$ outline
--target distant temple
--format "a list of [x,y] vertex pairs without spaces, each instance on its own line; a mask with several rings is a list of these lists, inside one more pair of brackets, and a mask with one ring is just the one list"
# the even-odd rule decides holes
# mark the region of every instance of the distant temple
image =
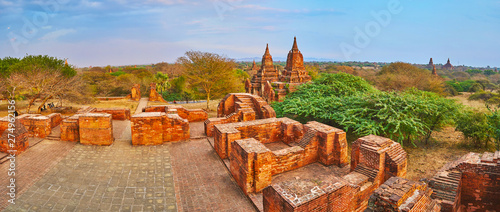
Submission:
[[436,76],[438,76],[435,65],[433,65],[433,67],[432,74]]
[[453,65],[451,65],[450,61],[449,57],[447,62],[443,67],[443,69],[448,70],[453,70]]
[[431,57],[429,63],[427,66],[427,68],[433,68],[434,66],[433,60]]
[[[267,102],[276,101],[281,101],[284,96],[289,93],[294,91],[295,87],[311,80],[311,78],[305,68],[302,54],[298,48],[296,38],[294,38],[294,42],[291,50],[289,51],[285,68],[282,74],[274,67],[272,57],[269,51],[268,44],[262,59],[261,67],[253,77],[252,79],[245,82],[245,88],[246,92],[263,97]],[[252,68],[252,71],[256,69],[255,61]]]

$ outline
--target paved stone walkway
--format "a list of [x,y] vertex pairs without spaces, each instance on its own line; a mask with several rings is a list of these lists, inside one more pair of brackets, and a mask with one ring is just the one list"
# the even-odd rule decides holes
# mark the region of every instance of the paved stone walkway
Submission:
[[[67,155],[67,154],[76,144],[72,142],[65,142],[44,140],[17,157],[16,158],[16,192],[17,198],[35,183],[39,179]],[[7,174],[10,165],[10,161],[6,161],[0,165],[0,211],[8,205],[7,186],[10,179]]]
[[[130,121],[113,121],[115,142],[112,146],[87,146],[71,142],[45,140],[18,157],[19,174],[18,179],[20,192],[14,205],[8,205],[4,211],[176,211],[215,211],[220,212],[255,211],[252,205],[233,180],[204,135],[203,122],[191,124],[191,140],[154,146],[131,146]],[[6,202],[5,186],[0,186],[0,199],[2,203]],[[0,164],[0,172],[7,172],[8,163]],[[7,185],[6,178],[0,177],[0,185]],[[137,109],[144,107],[142,99]]]
[[148,98],[141,98],[139,102],[136,110],[134,114],[137,114],[142,112],[142,109],[146,107],[148,103]]
[[178,211],[190,212],[195,211],[214,211],[219,212],[256,211],[253,206],[233,180],[215,152],[208,142],[206,138],[202,139],[191,139],[190,141],[170,143],[172,158],[172,162],[176,194],[177,198]]
[[92,146],[76,145],[65,158],[18,198],[16,205],[11,205],[4,211],[176,211],[175,195],[170,160],[170,154],[168,145],[152,146],[132,146],[130,142],[130,123],[123,122],[114,122],[116,140],[112,146]]

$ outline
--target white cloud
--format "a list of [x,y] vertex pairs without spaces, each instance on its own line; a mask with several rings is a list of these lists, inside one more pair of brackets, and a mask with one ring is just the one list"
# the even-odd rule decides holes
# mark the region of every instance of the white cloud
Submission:
[[41,36],[40,40],[55,40],[60,37],[63,36],[68,35],[66,34],[76,33],[76,30],[72,29],[60,29],[62,30],[58,30],[50,32],[46,34],[42,37]]

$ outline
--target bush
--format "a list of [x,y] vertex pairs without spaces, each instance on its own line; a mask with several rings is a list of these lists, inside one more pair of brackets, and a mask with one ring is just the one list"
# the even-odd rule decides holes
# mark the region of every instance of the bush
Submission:
[[489,105],[500,105],[500,98],[499,96],[495,96],[491,98],[486,101],[486,104]]
[[473,84],[472,84],[468,91],[471,92],[477,92],[485,89],[484,88],[480,83],[475,83]]
[[490,99],[491,98],[496,97],[500,97],[500,95],[487,91],[486,91],[481,90],[471,95],[468,99],[471,100],[481,100],[486,101]]
[[401,92],[382,92],[374,88],[361,78],[342,73],[332,75],[328,74],[311,83],[300,86],[297,91],[287,96],[283,102],[273,104],[278,117],[287,116],[303,122],[314,120],[338,127],[357,136],[362,136],[374,134],[388,137],[401,143],[405,141],[410,142],[423,137],[427,140],[432,132],[439,129],[445,124],[450,123],[458,107],[453,101],[441,97],[433,93],[418,90],[414,88]]
[[480,147],[481,143],[485,143],[485,147],[487,146],[489,139],[488,135],[489,133],[489,128],[486,115],[481,112],[469,110],[465,110],[457,116],[455,121],[456,125],[456,130],[461,131],[466,139],[473,143],[475,147]]

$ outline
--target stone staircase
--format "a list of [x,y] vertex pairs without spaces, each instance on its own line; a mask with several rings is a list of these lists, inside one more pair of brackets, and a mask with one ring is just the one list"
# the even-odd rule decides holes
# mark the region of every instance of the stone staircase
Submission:
[[454,170],[453,171],[443,172],[439,173],[430,180],[429,185],[434,191],[431,196],[434,199],[438,199],[446,201],[452,204],[456,201],[455,200],[459,194],[458,187],[459,187],[462,174],[458,171]]
[[57,126],[53,128],[51,132],[45,139],[50,140],[60,140],[60,126]]
[[378,170],[370,168],[360,164],[359,163],[353,171],[359,173],[368,177],[372,180],[375,179],[378,173]]
[[385,158],[388,159],[392,161],[392,162],[396,164],[400,164],[403,163],[406,158],[407,153],[404,150],[399,144],[395,143],[389,147],[389,149],[386,153],[388,157]]

